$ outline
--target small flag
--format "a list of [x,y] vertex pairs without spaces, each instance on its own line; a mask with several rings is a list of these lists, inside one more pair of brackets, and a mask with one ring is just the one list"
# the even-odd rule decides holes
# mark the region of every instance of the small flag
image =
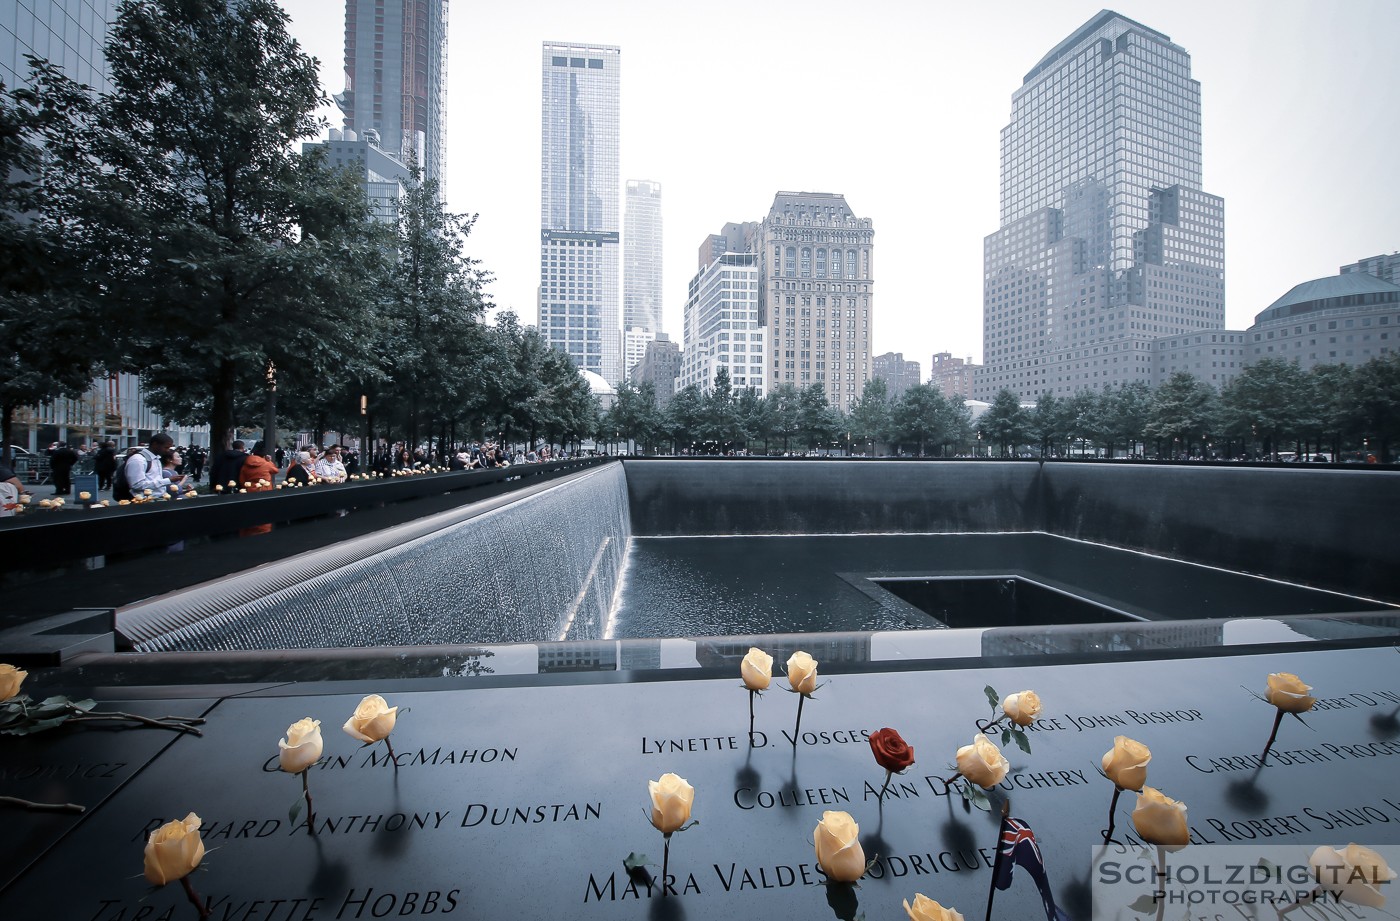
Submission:
[[1000,839],[995,868],[993,883],[996,889],[1005,890],[1011,885],[1014,864],[1020,864],[1032,876],[1042,897],[1047,921],[1069,921],[1068,917],[1055,903],[1046,875],[1044,862],[1039,845],[1030,827],[1022,820],[1005,815],[1002,820]]

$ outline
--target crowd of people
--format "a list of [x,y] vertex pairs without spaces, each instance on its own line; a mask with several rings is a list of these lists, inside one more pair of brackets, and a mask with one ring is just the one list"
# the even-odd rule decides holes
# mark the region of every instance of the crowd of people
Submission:
[[[458,471],[495,468],[564,459],[570,456],[547,445],[532,449],[510,448],[492,441],[447,446],[411,447],[404,443],[379,446],[364,468],[359,452],[341,444],[303,444],[293,449],[278,446],[269,451],[260,440],[249,450],[245,441],[234,440],[228,450],[213,452],[197,444],[178,446],[168,434],[158,433],[147,443],[121,451],[110,439],[92,446],[54,442],[45,452],[55,497],[72,497],[74,470],[88,470],[98,478],[98,491],[110,491],[114,501],[174,493],[193,494],[204,484],[211,492],[267,490],[280,485],[305,486],[315,483],[342,483],[363,473],[383,476],[443,469]],[[11,512],[28,489],[14,471],[0,463],[0,504]]]

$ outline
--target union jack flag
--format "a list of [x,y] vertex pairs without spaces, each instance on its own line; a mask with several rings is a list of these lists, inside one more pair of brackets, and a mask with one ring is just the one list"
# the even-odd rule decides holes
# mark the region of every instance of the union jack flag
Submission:
[[994,871],[994,887],[1005,891],[1011,884],[1014,865],[1019,864],[1031,875],[1041,895],[1048,921],[1069,921],[1068,917],[1055,903],[1046,874],[1043,857],[1039,845],[1031,828],[1022,820],[1005,815],[1002,820],[999,846]]

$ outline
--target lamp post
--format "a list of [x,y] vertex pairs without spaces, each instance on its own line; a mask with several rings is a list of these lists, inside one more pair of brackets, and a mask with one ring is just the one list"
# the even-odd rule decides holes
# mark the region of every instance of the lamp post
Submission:
[[270,358],[265,371],[265,382],[266,386],[265,403],[264,433],[263,438],[264,450],[268,456],[273,455],[276,449],[276,371],[274,362]]

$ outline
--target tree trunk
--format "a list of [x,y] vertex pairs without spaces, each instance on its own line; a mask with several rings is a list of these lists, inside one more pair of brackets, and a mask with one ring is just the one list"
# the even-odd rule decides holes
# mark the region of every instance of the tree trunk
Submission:
[[12,440],[12,430],[13,414],[15,407],[8,402],[0,406],[0,460],[4,465],[13,469],[13,462],[11,446]]
[[225,358],[219,361],[213,384],[212,402],[210,418],[210,429],[211,445],[220,452],[229,450],[233,439],[234,423],[234,408],[233,401],[236,377],[236,366],[233,360]]

